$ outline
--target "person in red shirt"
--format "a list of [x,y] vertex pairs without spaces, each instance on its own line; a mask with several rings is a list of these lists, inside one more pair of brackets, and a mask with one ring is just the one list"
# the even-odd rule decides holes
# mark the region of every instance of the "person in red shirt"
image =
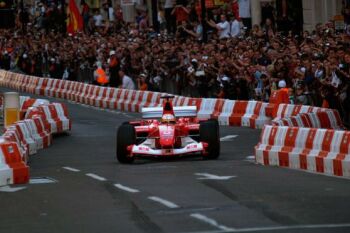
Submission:
[[179,25],[180,25],[182,21],[187,21],[189,16],[189,10],[185,7],[181,5],[176,5],[171,14],[175,16],[176,18],[176,24]]
[[81,14],[83,18],[84,24],[84,30],[87,30],[87,27],[89,20],[90,15],[89,14],[90,9],[88,4],[84,1],[86,0],[81,0],[81,4],[82,10]]
[[239,11],[239,5],[237,0],[234,0],[232,3],[232,14],[233,14],[235,19],[240,20]]

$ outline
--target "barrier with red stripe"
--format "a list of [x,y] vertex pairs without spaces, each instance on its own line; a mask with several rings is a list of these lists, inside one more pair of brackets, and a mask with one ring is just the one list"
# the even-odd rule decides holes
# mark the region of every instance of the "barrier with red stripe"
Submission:
[[[348,176],[347,164],[349,160],[348,151],[343,144],[337,144],[336,140],[347,142],[348,131],[332,130],[343,128],[338,111],[319,107],[274,103],[265,103],[257,101],[242,101],[222,99],[194,98],[179,96],[174,97],[174,106],[197,106],[199,118],[212,118],[217,119],[221,125],[240,126],[245,126],[253,128],[264,128],[260,142],[256,148],[256,158],[259,164],[285,166],[336,175]],[[30,86],[30,90],[37,94],[67,99],[76,102],[102,108],[117,109],[122,111],[139,112],[142,107],[149,107],[160,106],[162,102],[160,98],[163,93],[120,89],[107,87],[100,87],[88,84],[62,80],[56,80],[33,77],[25,77],[0,70],[0,85],[18,89],[26,85]],[[44,124],[49,125],[50,132],[55,132],[55,127],[61,128],[61,122],[65,122],[65,128],[70,128],[70,123],[65,118],[65,114],[57,115],[59,110],[52,106],[47,106],[33,112],[30,107],[26,116],[40,116],[43,120]],[[281,125],[295,126],[297,127],[285,127]],[[314,127],[327,128],[318,130]],[[48,117],[55,120],[48,121]],[[272,123],[277,126],[268,126]],[[60,113],[65,112],[60,108]]]
[[255,148],[256,160],[259,164],[286,167],[305,170],[320,173],[324,173],[330,175],[350,177],[350,132],[342,130],[322,129],[279,126],[265,126],[259,143]]
[[[151,107],[160,106],[162,102],[160,98],[164,93],[120,89],[114,88],[94,86],[94,85],[62,80],[42,78],[27,76],[15,75],[15,80],[16,85],[13,86],[13,82],[7,78],[14,75],[8,72],[1,71],[0,81],[2,85],[17,89],[30,83],[37,86],[30,86],[30,91],[36,94],[66,99],[83,104],[104,108],[114,109],[123,111],[140,112],[143,107]],[[262,128],[264,124],[270,123],[271,119],[266,113],[267,104],[255,101],[239,101],[219,99],[194,98],[179,96],[175,96],[174,103],[175,106],[196,105],[198,110],[198,118],[213,118],[218,119],[221,124],[233,126],[245,126],[253,128]]]
[[[30,155],[35,154],[40,149],[47,148],[52,142],[52,133],[58,133],[70,131],[72,125],[71,121],[68,117],[68,112],[66,106],[61,103],[49,103],[49,101],[42,99],[35,99],[25,96],[20,96],[20,109],[22,114],[21,121],[17,121],[6,129],[2,137],[0,137],[0,186],[12,184],[21,184],[29,182],[29,168],[26,164]],[[32,93],[47,95],[55,97],[68,97],[68,91],[72,91],[67,87],[73,87],[72,83],[66,83],[61,80],[52,80],[16,74],[12,74],[0,70],[0,79],[1,85],[13,88],[17,90]]]
[[321,111],[313,113],[302,113],[295,116],[290,117],[272,121],[273,126],[274,125],[284,126],[299,127],[315,128],[336,129],[344,129],[340,116],[338,112],[338,111],[333,110],[329,110],[327,111]]
[[18,146],[15,142],[8,141],[2,137],[0,139],[0,186],[11,184],[21,184],[29,182],[29,168],[22,159],[21,153]]

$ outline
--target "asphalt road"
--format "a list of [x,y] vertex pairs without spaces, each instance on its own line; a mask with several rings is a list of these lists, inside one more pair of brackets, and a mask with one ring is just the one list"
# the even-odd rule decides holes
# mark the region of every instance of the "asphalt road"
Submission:
[[73,123],[73,129],[70,134],[56,137],[51,147],[38,153],[30,158],[31,177],[48,177],[57,181],[56,183],[24,185],[25,189],[15,192],[0,192],[1,207],[0,216],[0,232],[12,233],[65,232],[126,232],[130,233],[137,232],[211,232],[350,232],[350,180],[331,177],[277,167],[266,167],[252,163],[253,148],[259,137],[260,131],[246,128],[221,127],[221,136],[238,135],[229,141],[222,142],[222,153],[217,161],[206,161],[199,158],[174,159],[170,160],[137,160],[133,165],[123,165],[118,163],[115,157],[115,141],[116,127],[125,121],[137,118],[138,114],[102,111],[75,104],[67,103]]

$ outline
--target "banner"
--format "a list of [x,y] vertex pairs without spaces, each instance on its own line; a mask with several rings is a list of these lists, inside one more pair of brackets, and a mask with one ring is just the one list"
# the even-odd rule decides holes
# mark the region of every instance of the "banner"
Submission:
[[67,32],[70,33],[74,33],[78,31],[82,31],[83,29],[83,19],[75,2],[75,0],[69,0],[69,5],[67,15]]

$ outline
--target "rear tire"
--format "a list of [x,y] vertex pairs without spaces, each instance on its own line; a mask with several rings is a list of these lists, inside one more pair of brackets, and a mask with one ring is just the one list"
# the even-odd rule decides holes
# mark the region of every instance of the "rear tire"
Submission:
[[219,125],[217,121],[218,120],[207,120],[209,121],[202,122],[201,121],[199,130],[200,136],[200,141],[208,143],[208,154],[209,155],[203,156],[203,158],[208,159],[216,159],[219,157],[220,153]]
[[127,146],[135,144],[136,140],[136,134],[135,129],[132,125],[128,124],[123,124],[118,128],[117,133],[117,139],[116,143],[117,145],[116,152],[116,156],[119,162],[122,163],[131,163],[135,160],[134,159],[133,157],[129,157],[128,155]]

